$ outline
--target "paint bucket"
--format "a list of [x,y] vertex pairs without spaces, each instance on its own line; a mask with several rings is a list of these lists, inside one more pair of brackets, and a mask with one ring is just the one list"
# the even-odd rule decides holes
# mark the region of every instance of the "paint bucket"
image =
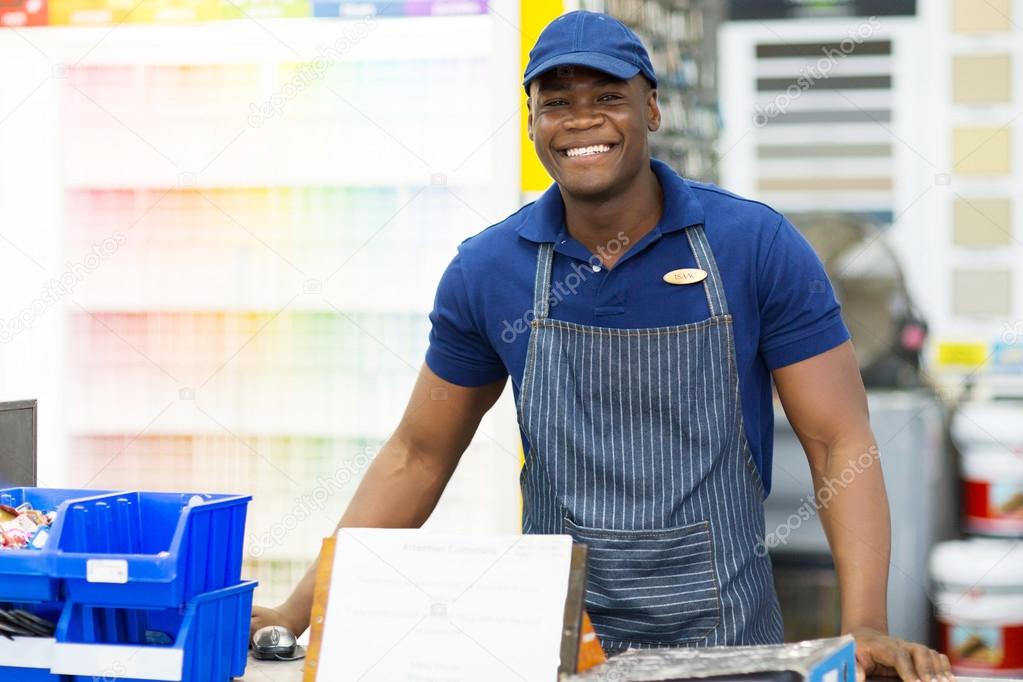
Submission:
[[971,533],[1019,538],[1023,536],[1023,450],[1016,452],[997,445],[972,447],[963,451],[961,459],[961,476],[963,483],[963,500],[965,529]]
[[940,627],[940,650],[949,656],[955,674],[967,676],[999,676],[1018,677],[1023,675],[1023,544],[1007,540],[985,539],[939,543],[932,552],[930,566],[935,587],[937,615]]
[[951,430],[961,453],[960,471],[963,488],[964,524],[968,533],[1008,537],[1023,537],[1023,401],[978,401],[965,404],[957,413]]
[[1023,450],[1023,400],[993,400],[968,402],[962,405],[956,413],[952,425],[952,434],[958,446],[962,449],[968,449],[973,446],[986,446],[994,444],[1010,450]]

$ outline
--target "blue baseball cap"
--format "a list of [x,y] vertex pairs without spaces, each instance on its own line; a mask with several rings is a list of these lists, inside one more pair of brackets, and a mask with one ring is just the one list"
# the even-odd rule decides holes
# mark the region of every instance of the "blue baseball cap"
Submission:
[[546,26],[529,54],[529,59],[522,82],[528,94],[529,84],[539,75],[560,66],[584,66],[627,80],[641,73],[656,87],[657,81],[648,53],[637,35],[618,19],[606,14],[580,10],[567,13],[559,17]]

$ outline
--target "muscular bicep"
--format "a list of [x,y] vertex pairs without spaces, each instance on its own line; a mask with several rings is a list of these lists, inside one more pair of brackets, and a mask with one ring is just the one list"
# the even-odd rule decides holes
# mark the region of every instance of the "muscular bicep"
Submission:
[[851,342],[847,341],[825,352],[773,371],[773,376],[780,400],[791,425],[807,451],[813,465],[815,455],[837,446],[844,439],[860,438],[869,431],[869,416],[865,392]]
[[504,378],[481,386],[469,387],[457,385],[442,379],[424,363],[400,423],[394,435],[419,457],[426,457],[434,463],[453,469],[461,455],[472,439],[484,414],[493,406],[503,391],[506,382]]

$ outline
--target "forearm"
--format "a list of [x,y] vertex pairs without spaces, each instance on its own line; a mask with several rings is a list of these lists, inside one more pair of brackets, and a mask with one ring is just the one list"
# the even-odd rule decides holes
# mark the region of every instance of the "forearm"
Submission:
[[[364,476],[337,527],[418,528],[425,522],[434,509],[453,470],[453,464],[423,455],[396,436],[392,436],[378,454]],[[294,620],[293,626],[299,631],[305,631],[313,601],[317,561],[313,563],[280,609]]]
[[876,442],[867,427],[857,434],[829,445],[821,445],[823,457],[811,458],[823,464],[813,470],[814,483],[821,520],[832,551],[841,593],[841,630],[846,633],[857,627],[868,627],[887,632],[887,589],[891,536],[889,507]]

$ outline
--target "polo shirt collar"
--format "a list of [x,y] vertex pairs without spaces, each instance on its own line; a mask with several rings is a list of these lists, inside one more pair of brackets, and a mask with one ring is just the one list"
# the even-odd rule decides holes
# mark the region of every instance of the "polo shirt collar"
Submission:
[[[664,201],[661,218],[653,232],[661,234],[673,232],[704,222],[704,212],[702,207],[688,183],[668,165],[656,159],[650,159],[651,167],[661,185]],[[533,242],[557,242],[564,230],[564,204],[557,183],[550,186],[534,203],[531,209],[517,229],[519,235]]]

